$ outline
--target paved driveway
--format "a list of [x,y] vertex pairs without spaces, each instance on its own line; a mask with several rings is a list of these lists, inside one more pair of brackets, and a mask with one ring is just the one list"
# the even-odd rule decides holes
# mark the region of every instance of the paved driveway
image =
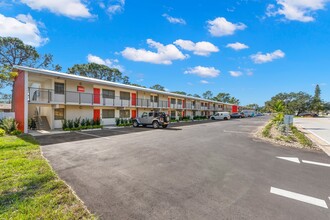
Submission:
[[[38,137],[42,145],[42,151],[60,177],[69,184],[92,212],[104,219],[263,219],[330,219],[329,203],[330,190],[329,186],[330,180],[330,159],[322,153],[276,146],[254,139],[251,135],[258,127],[266,122],[263,118],[222,121],[164,129],[133,128],[64,134],[53,139],[55,144],[51,144],[48,137]],[[313,165],[307,161],[319,163]]]
[[321,146],[330,157],[330,119],[329,117],[327,118],[295,118],[294,120],[294,124],[299,126],[316,137],[319,141]]

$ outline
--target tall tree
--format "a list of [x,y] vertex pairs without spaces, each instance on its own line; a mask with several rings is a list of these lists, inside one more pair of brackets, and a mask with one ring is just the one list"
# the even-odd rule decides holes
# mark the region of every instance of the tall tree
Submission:
[[68,68],[68,73],[71,74],[93,78],[98,79],[114,82],[118,82],[126,84],[129,84],[129,79],[127,76],[123,76],[121,72],[117,69],[115,68],[111,68],[105,65],[93,63],[88,63],[86,64],[76,64],[70,68]]
[[151,85],[150,89],[153,89],[161,91],[165,91],[165,87],[158,84],[156,84],[152,86]]
[[183,91],[173,91],[175,92],[171,92],[174,93],[183,95],[187,95],[187,93]]
[[212,99],[213,97],[213,93],[209,90],[205,92],[202,94],[202,97],[205,99]]
[[235,98],[236,97],[231,97],[228,102],[229,103],[239,105],[240,103],[239,99]]
[[[59,71],[62,69],[59,65],[52,65],[53,60],[53,56],[50,54],[46,54],[42,55],[38,53],[35,47],[28,45],[24,44],[21,40],[17,38],[7,37],[0,37],[0,88],[4,87],[9,86],[13,88],[14,84],[15,83],[13,79],[17,76],[17,73],[12,72],[13,65],[18,65],[36,68],[40,68],[51,69]],[[14,102],[12,99],[12,110],[14,110]],[[12,94],[12,98],[14,98],[14,94]],[[14,93],[14,91],[11,92]]]
[[218,93],[214,98],[214,100],[221,102],[228,103],[230,102],[231,97],[229,93]]
[[201,96],[197,94],[194,94],[193,97],[197,98],[201,98]]
[[321,98],[321,90],[319,85],[316,85],[314,95],[313,97],[311,109],[317,113],[319,113],[323,108],[323,104]]

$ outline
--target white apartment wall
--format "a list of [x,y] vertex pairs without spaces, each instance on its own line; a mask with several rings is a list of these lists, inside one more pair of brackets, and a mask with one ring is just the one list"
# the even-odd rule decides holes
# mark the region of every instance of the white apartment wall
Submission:
[[92,119],[93,119],[93,107],[89,106],[76,106],[66,105],[65,111],[65,115],[66,119],[75,120],[73,119],[81,117],[81,119],[87,119],[85,118]]

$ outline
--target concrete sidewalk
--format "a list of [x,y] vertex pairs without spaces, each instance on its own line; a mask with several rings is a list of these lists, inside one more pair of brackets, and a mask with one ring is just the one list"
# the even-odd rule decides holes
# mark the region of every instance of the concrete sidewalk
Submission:
[[313,140],[329,157],[330,155],[330,118],[295,118],[294,121],[294,125],[296,126],[305,132],[309,138]]

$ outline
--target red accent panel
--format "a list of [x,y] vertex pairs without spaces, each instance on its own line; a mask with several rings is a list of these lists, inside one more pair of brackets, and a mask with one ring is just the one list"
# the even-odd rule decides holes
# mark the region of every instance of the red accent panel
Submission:
[[237,113],[238,111],[238,106],[234,105],[232,107],[232,113]]
[[77,92],[85,92],[85,88],[82,86],[77,86]]
[[98,88],[94,88],[94,103],[96,104],[100,104],[100,89]]
[[15,79],[14,90],[14,102],[15,120],[17,121],[18,125],[18,130],[24,132],[24,124],[25,100],[25,72],[20,70],[18,71],[18,75]]
[[171,100],[172,99],[168,98],[168,108],[170,108]]
[[100,118],[100,109],[94,109],[93,119],[95,120],[99,120]]
[[185,106],[185,100],[183,100],[183,108],[187,108]]
[[[136,93],[133,93],[131,94],[132,98],[131,102],[132,106],[136,106]],[[135,115],[134,119],[136,117]]]
[[182,117],[185,117],[185,111],[182,112]]
[[131,112],[132,118],[136,118],[136,114],[137,114],[136,110],[132,110]]

